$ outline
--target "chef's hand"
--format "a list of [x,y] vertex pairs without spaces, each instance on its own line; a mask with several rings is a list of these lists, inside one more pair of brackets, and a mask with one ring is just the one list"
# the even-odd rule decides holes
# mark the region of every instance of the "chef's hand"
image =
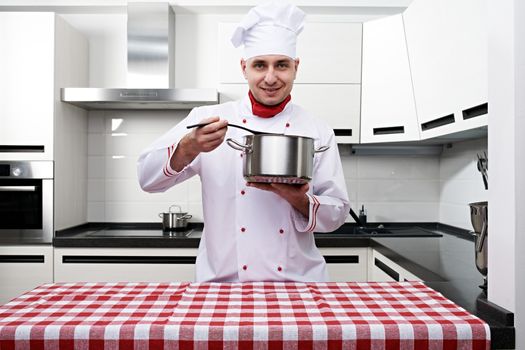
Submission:
[[219,146],[224,140],[227,129],[228,121],[217,117],[211,117],[202,120],[201,123],[208,123],[210,124],[200,127],[194,128],[182,138],[178,145],[174,155],[171,159],[170,166],[176,171],[180,171],[188,164],[196,158],[199,153],[204,152],[210,152]]
[[270,191],[280,196],[290,203],[292,206],[307,218],[309,218],[309,200],[306,194],[310,188],[308,183],[301,185],[282,184],[280,183],[253,183],[249,182],[246,186],[257,188],[263,190]]

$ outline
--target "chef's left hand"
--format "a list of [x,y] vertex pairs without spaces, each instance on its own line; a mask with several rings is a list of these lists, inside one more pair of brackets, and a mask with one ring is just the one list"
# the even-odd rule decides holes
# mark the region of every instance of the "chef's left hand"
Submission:
[[292,206],[307,218],[309,218],[309,200],[306,194],[310,188],[308,183],[301,185],[282,184],[280,183],[247,183],[247,186],[256,188],[272,192],[280,196],[290,203]]

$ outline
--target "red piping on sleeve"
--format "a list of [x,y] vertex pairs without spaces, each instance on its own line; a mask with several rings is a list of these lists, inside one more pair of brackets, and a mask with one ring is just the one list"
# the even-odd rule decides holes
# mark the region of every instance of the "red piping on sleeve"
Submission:
[[316,197],[312,195],[310,195],[306,194],[313,200],[313,208],[312,213],[313,217],[312,218],[311,223],[308,227],[306,231],[312,231],[315,229],[316,225],[316,217],[320,204],[320,203]]
[[172,145],[167,148],[168,154],[168,158],[163,169],[163,173],[168,177],[170,177],[174,176],[174,175],[171,170],[169,165],[170,163],[171,153],[173,152],[174,146],[175,145]]

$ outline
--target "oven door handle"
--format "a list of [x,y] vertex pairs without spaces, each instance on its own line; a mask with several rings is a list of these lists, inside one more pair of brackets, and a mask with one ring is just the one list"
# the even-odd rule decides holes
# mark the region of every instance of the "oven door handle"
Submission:
[[0,192],[22,191],[27,192],[32,192],[36,191],[36,186],[0,186]]

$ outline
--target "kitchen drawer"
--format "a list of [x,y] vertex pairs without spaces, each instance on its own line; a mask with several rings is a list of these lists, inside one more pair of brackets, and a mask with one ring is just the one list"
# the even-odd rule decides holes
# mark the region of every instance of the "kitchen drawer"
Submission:
[[376,282],[398,281],[402,282],[407,281],[422,281],[421,279],[405,269],[400,266],[388,258],[375,250],[372,250],[371,259],[369,263],[370,267],[369,273],[370,271],[369,281]]
[[194,281],[195,275],[195,261],[198,249],[185,249],[181,248],[167,249],[128,249],[98,248],[94,249],[88,248],[56,248],[55,253],[55,282],[161,282]]
[[5,303],[14,298],[43,284],[53,282],[53,247],[50,245],[35,245],[33,246],[0,246],[0,305]]
[[363,282],[367,281],[367,274],[368,256],[369,248],[364,247],[362,248],[321,248],[320,250],[324,257],[327,263],[327,267],[331,283],[332,282]]

